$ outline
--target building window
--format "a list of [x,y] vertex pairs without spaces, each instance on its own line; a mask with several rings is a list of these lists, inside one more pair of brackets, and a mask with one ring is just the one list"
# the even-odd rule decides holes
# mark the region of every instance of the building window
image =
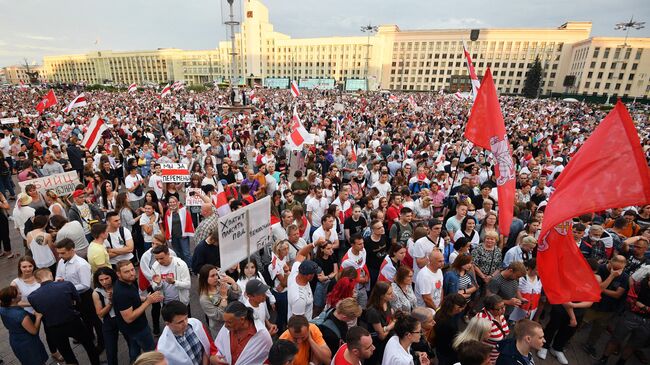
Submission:
[[591,62],[590,67],[591,68],[595,68],[596,64],[596,62]]
[[600,48],[601,47],[595,47],[593,53],[593,58],[597,58],[599,56]]
[[641,58],[641,54],[642,56],[643,49],[638,49],[636,53],[635,59],[638,60],[642,59]]
[[628,80],[630,81],[634,79],[635,74],[629,74]]

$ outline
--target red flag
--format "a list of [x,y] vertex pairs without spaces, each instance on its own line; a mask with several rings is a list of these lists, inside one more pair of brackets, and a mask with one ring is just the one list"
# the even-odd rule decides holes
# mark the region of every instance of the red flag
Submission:
[[572,218],[584,214],[616,207],[650,204],[650,175],[637,132],[630,116],[623,104],[619,101],[616,106],[598,126],[556,180],[554,184],[555,190],[546,206],[538,253],[538,269],[545,290],[551,303],[561,303],[569,301],[598,301],[600,297],[600,289],[585,260],[578,250],[571,237],[570,225],[564,223]]
[[37,109],[41,115],[44,111],[46,109],[57,104],[57,99],[52,89],[50,89],[50,90],[44,98],[40,101],[36,107],[36,111]]
[[476,145],[491,151],[496,163],[496,169],[499,211],[499,229],[501,234],[508,236],[512,222],[515,190],[515,171],[510,146],[508,141],[504,122],[490,69],[488,68],[473,105],[465,131],[465,137]]

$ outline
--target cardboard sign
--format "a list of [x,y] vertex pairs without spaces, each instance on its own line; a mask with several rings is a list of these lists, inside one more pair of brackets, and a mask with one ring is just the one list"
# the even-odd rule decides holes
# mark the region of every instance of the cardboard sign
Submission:
[[[199,188],[187,188],[186,191],[186,200],[185,205],[188,206],[201,206],[204,202],[202,198],[201,199],[201,194],[203,194],[203,191]],[[191,193],[196,193],[192,195]]]
[[26,190],[26,186],[30,184],[35,185],[39,193],[43,195],[49,190],[54,191],[57,195],[62,196],[70,195],[74,192],[76,185],[80,184],[77,173],[75,171],[65,172],[66,173],[52,175],[35,179],[28,180],[18,183],[24,193]]
[[161,174],[163,183],[175,183],[190,182],[190,174],[188,168],[184,164],[180,163],[161,163]]
[[271,198],[268,196],[245,207],[219,218],[218,230],[219,234],[219,245],[222,269],[224,270],[232,266],[237,264],[262,248],[272,244],[270,217],[270,204]]

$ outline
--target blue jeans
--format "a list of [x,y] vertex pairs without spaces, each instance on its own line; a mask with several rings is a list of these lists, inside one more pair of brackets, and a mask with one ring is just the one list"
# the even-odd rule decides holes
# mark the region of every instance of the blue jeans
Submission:
[[188,268],[191,268],[190,243],[189,237],[183,237],[179,238],[171,238],[172,247],[180,259],[181,258],[188,266]]
[[278,328],[278,333],[283,332],[286,326],[288,318],[287,319],[288,313],[288,296],[287,291],[280,293],[272,289],[272,293],[276,300],[276,314],[277,312],[276,324]]
[[132,364],[142,352],[146,352],[155,350],[155,345],[153,337],[149,326],[147,326],[140,331],[141,332],[130,334],[128,336],[129,357]]
[[325,307],[327,292],[328,287],[330,282],[330,280],[326,280],[328,281],[322,282],[318,281],[313,295],[314,301],[314,306],[318,307],[323,308]]

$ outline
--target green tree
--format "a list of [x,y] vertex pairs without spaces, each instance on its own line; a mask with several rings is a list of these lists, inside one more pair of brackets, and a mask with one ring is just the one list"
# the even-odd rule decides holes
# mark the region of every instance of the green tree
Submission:
[[523,90],[522,91],[522,95],[528,98],[535,98],[539,89],[542,75],[542,66],[538,56],[535,60],[527,72]]

